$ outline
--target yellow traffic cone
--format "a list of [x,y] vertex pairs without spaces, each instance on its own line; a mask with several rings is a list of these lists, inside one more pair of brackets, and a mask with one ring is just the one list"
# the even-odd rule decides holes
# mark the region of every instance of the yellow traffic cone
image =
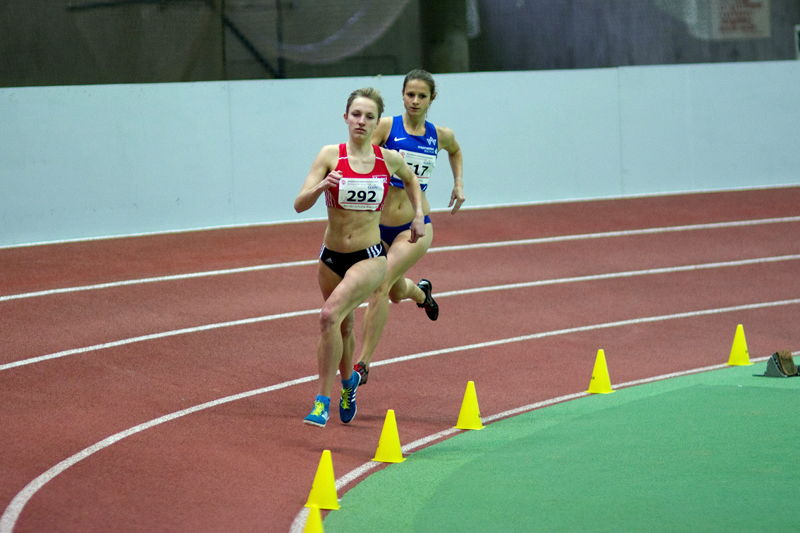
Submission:
[[615,392],[612,388],[606,362],[604,350],[600,348],[597,353],[594,367],[589,387],[586,392],[596,394],[606,394]]
[[484,428],[480,416],[480,412],[474,382],[468,381],[462,403],[457,422],[455,428],[467,430],[479,430]]
[[330,450],[323,450],[322,454],[308,498],[307,502],[304,506],[310,508],[315,506],[319,509],[334,510],[340,509],[335,483],[335,478]]
[[373,461],[392,463],[399,463],[405,461],[402,453],[394,410],[390,409],[387,412],[376,452]]
[[730,353],[728,362],[727,364],[731,366],[747,366],[752,364],[749,359],[749,353],[742,324],[738,324],[735,333]]
[[302,533],[324,533],[321,514],[319,507],[315,505],[311,505],[309,513]]

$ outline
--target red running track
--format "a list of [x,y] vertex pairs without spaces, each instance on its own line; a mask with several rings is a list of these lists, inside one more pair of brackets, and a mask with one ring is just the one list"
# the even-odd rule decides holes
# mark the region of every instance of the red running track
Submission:
[[315,392],[316,309],[320,306],[314,263],[324,224],[316,222],[0,249],[0,481],[0,532],[189,531],[287,531],[306,500],[322,450],[330,448],[339,477],[370,461],[375,451],[387,408],[395,411],[403,444],[453,427],[467,380],[475,380],[483,416],[586,389],[597,350],[603,347],[614,384],[726,362],[737,323],[744,325],[751,355],[766,355],[780,349],[797,350],[800,295],[800,187],[514,207],[435,214],[435,247],[410,273],[432,279],[442,313],[435,324],[411,303],[395,304],[377,357],[391,363],[374,367],[368,384],[359,391],[359,414],[351,426],[340,425],[335,414],[324,430],[301,424]]

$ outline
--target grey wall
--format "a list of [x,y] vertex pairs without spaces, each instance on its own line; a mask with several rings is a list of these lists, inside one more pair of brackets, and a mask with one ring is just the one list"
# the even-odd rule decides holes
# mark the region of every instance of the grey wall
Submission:
[[0,86],[64,85],[73,84],[215,80],[225,78],[223,24],[216,11],[222,1],[149,3],[107,2],[88,0],[3,0],[0,4]]
[[369,0],[294,2],[283,0],[138,0],[3,0],[0,4],[0,87],[81,84],[141,83],[367,75],[379,73],[401,74],[421,65],[418,2],[410,0],[375,1]]
[[768,22],[763,28],[765,34],[726,36],[713,36],[711,20],[712,10],[743,3],[732,0],[479,0],[480,32],[470,45],[471,71],[589,68],[620,66],[795,59],[794,24],[800,24],[800,2],[796,0],[775,0],[749,3],[760,5],[767,15]]
[[[344,103],[351,89],[371,84],[383,92],[389,114],[401,113],[400,76],[368,78],[335,78],[168,84],[6,88],[0,94],[0,245],[318,218],[325,216],[322,203],[302,215],[295,215],[291,204],[320,146],[345,140]],[[557,71],[437,75],[439,97],[432,106],[429,119],[453,128],[464,151],[466,192],[471,206],[791,184],[800,184],[800,108],[796,100],[800,77],[800,62],[788,61]],[[451,182],[444,153],[428,194],[435,209],[447,206]]]
[[[316,0],[309,2],[266,0],[3,0],[0,4],[0,87],[105,83],[141,83],[312,77],[399,75],[419,66],[435,72],[532,70],[795,59],[794,24],[800,24],[800,0],[745,2],[738,0],[480,0]],[[761,12],[767,22],[750,34],[715,35],[710,14],[733,8]],[[469,58],[460,57],[461,41],[447,29],[465,22],[455,23],[458,1],[466,4],[466,32],[469,37]],[[460,61],[436,62],[439,50],[430,41],[442,38],[448,60],[458,55]]]

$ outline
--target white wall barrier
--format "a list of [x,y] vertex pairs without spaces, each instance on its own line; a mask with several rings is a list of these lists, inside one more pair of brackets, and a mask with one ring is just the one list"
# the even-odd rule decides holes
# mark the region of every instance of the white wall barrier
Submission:
[[[346,140],[343,116],[346,97],[355,87],[374,86],[384,94],[388,115],[402,112],[401,76],[126,85],[0,88],[0,246],[75,239],[318,218],[325,216],[323,203],[298,216],[291,204],[320,146]],[[446,74],[436,76],[439,93],[428,119],[453,128],[463,149],[468,205],[475,206],[800,184],[800,106],[796,97],[800,81],[800,61],[785,61],[554,71]],[[446,207],[452,182],[444,153],[428,193],[434,210]]]

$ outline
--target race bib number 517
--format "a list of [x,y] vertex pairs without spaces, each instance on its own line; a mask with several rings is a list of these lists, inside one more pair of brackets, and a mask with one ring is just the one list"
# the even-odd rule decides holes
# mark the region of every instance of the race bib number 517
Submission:
[[436,164],[436,155],[430,154],[425,154],[404,150],[400,150],[406,163],[418,178],[421,186],[427,185],[427,184],[432,174]]

